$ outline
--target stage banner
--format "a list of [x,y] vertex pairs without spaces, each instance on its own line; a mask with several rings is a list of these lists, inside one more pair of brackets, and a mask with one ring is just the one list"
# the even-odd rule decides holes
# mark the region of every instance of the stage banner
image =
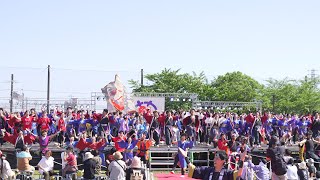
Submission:
[[157,110],[159,112],[164,112],[165,110],[165,98],[163,97],[137,97],[133,96],[132,98],[137,111],[139,112],[143,112],[144,109],[150,108],[151,111]]

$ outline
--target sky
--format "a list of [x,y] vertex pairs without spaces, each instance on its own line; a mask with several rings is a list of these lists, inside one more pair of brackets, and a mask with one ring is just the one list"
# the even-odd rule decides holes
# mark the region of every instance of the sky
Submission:
[[51,65],[51,97],[56,98],[76,97],[90,98],[92,92],[97,92],[109,82],[113,80],[115,74],[119,74],[126,87],[129,79],[140,80],[140,70],[144,69],[144,74],[161,72],[164,68],[179,69],[183,72],[205,72],[209,80],[231,71],[240,71],[252,77],[262,83],[268,78],[282,79],[287,77],[291,79],[300,79],[309,74],[311,69],[317,69],[316,73],[320,75],[320,22],[320,1],[316,0],[305,1],[295,0],[270,0],[266,1],[240,0],[221,1],[205,0],[198,1],[184,0],[141,1],[79,0],[65,0],[45,1],[35,0],[27,1],[0,1],[0,98],[9,98],[10,88],[10,76],[14,73],[14,90],[21,93],[30,98],[46,98],[47,66]]

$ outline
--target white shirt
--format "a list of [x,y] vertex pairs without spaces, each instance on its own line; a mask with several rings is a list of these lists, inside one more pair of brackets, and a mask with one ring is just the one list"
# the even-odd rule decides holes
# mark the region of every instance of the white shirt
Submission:
[[[14,174],[14,172],[13,172],[9,163],[7,160],[2,160],[3,166],[1,177],[1,178],[6,179],[9,177],[13,176]],[[1,159],[0,161],[0,168],[1,166]]]
[[287,179],[292,180],[296,180],[300,179],[298,177],[297,170],[298,172],[297,166],[293,165],[287,165]]
[[126,166],[125,162],[121,160],[119,160],[116,162],[115,160],[111,162],[108,168],[108,169],[110,172],[110,180],[125,180],[125,176],[126,176],[125,172]]
[[61,153],[62,165],[62,169],[64,169],[67,163],[67,161],[64,161],[64,158],[65,152],[63,152]]
[[43,168],[43,169],[42,169],[39,168],[39,172],[42,174],[43,174],[43,170],[44,169],[45,172],[47,172],[53,170],[54,164],[54,159],[53,157],[49,157],[48,160],[44,155],[38,164],[38,166],[41,166]]

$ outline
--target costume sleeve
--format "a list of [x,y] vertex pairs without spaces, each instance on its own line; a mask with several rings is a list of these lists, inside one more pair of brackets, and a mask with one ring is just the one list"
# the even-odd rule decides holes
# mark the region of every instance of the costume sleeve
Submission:
[[191,165],[190,164],[189,169],[188,177],[196,179],[203,179],[204,175],[205,175],[207,170],[208,170],[208,167],[202,167],[204,166],[197,167],[193,165]]

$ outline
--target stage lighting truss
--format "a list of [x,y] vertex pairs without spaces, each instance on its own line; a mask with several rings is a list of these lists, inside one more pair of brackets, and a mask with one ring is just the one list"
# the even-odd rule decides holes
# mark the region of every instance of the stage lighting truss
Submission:
[[190,101],[188,102],[197,101],[198,97],[198,94],[194,93],[160,93],[142,92],[135,92],[131,94],[133,95],[131,96],[142,97],[162,97],[169,98],[170,102],[179,102],[181,101],[183,102]]
[[249,102],[237,102],[219,101],[193,101],[192,104],[193,108],[200,109],[205,108],[214,108],[218,110],[225,110],[225,109],[230,110],[234,109],[237,110],[241,110],[244,108],[242,107],[247,107],[251,106],[252,107],[256,107],[257,111],[260,110],[262,110],[262,103],[261,101]]

